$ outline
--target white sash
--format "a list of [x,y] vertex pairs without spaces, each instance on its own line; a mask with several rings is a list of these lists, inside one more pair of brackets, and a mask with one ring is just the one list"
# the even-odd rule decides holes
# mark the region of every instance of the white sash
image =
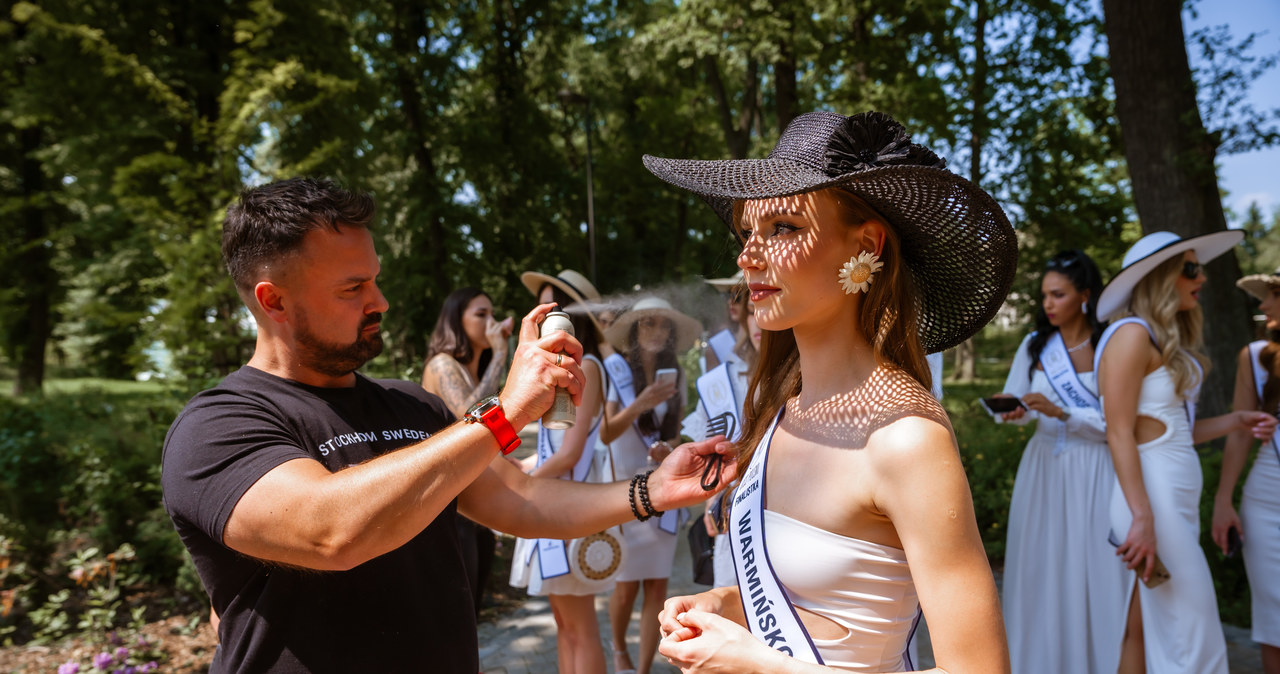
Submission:
[[734,347],[736,344],[736,339],[730,330],[726,328],[720,331],[708,338],[708,344],[721,364],[727,363],[733,360],[739,360],[738,356],[734,353]]
[[[1094,362],[1094,373],[1098,373],[1102,355],[1109,340],[1117,328],[1124,324],[1135,323],[1142,325],[1147,331],[1153,344],[1159,346],[1154,332],[1148,323],[1140,317],[1130,316],[1112,322],[1103,333],[1096,348]],[[1187,416],[1189,425],[1193,428],[1196,420],[1196,402],[1204,375],[1203,369],[1197,360],[1191,359],[1199,372],[1199,381],[1187,391],[1184,400],[1184,409]]]
[[[1263,387],[1269,375],[1263,368],[1260,362],[1261,349],[1266,346],[1268,340],[1259,340],[1249,344],[1248,346],[1254,381],[1260,409],[1263,401]],[[1280,445],[1277,441],[1277,437],[1273,435],[1271,443],[1279,459],[1280,457]]]
[[[567,574],[570,570],[566,542],[559,539],[537,539],[536,551],[538,552],[541,575],[544,580]],[[601,424],[598,419],[586,438],[582,453],[570,473],[562,478],[580,482],[585,481],[590,471],[594,457]],[[539,422],[537,441],[537,459],[536,466],[542,466],[558,449],[551,440],[551,432]],[[587,355],[583,358],[593,360],[600,366],[599,361],[593,356]],[[529,553],[530,559],[534,550],[530,549]]]
[[[630,366],[622,355],[615,353],[605,358],[604,365],[612,384],[616,388],[621,406],[625,408],[634,402],[636,395],[633,378]],[[662,530],[673,535],[677,532],[680,522],[681,509],[664,512],[660,517],[658,526]],[[633,428],[647,448],[659,439],[656,433],[651,436],[644,435],[633,421]]]
[[769,561],[764,532],[765,478],[768,452],[773,434],[782,415],[780,411],[758,446],[751,462],[734,495],[730,520],[729,532],[741,601],[750,632],[768,646],[802,661],[823,664],[822,658],[786,594]]
[[1041,354],[1041,363],[1050,384],[1061,400],[1071,406],[1083,409],[1102,410],[1098,397],[1081,382],[1073,364],[1060,332],[1055,332],[1048,340]]
[[732,365],[728,361],[723,363],[700,377],[696,382],[696,388],[702,405],[709,421],[725,415],[731,420],[727,426],[726,435],[731,442],[740,439],[742,430],[741,407],[734,393]]

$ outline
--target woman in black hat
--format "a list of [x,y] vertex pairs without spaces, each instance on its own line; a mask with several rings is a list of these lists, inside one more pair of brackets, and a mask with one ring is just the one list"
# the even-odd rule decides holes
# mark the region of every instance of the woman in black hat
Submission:
[[662,614],[663,654],[687,671],[808,671],[803,662],[851,671],[913,671],[911,644],[921,613],[927,616],[936,664],[950,672],[1007,672],[1009,664],[996,590],[975,519],[972,500],[947,414],[930,392],[931,376],[924,354],[954,346],[976,332],[995,314],[1009,289],[1017,255],[1015,234],[997,203],[978,187],[944,169],[939,157],[911,140],[902,127],[882,113],[842,116],[818,111],[795,118],[767,159],[706,162],[645,158],[647,167],[662,179],[699,194],[729,225],[743,247],[739,259],[763,334],[759,364],[751,383],[739,460],[741,470],[728,521],[739,585],[669,600]]

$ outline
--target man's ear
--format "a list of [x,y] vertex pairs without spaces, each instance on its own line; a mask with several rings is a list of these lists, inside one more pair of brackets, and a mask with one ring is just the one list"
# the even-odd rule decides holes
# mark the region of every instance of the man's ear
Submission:
[[283,289],[272,281],[260,281],[254,287],[254,297],[261,314],[278,323],[285,323],[288,318],[285,308],[285,301]]

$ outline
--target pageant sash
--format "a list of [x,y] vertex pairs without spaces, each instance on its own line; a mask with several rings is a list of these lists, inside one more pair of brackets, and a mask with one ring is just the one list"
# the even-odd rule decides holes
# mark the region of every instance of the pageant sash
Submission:
[[[633,378],[630,366],[620,354],[615,353],[606,358],[604,362],[605,368],[612,383],[618,392],[619,401],[623,408],[633,403],[636,397]],[[661,530],[673,535],[677,532],[680,522],[681,509],[664,512],[660,517],[658,525]],[[650,446],[659,439],[658,434],[644,434],[633,421],[633,428],[644,444],[646,448]]]
[[769,561],[764,529],[765,477],[769,447],[780,417],[781,411],[759,443],[752,461],[734,495],[730,520],[729,533],[741,602],[750,632],[768,646],[802,661],[823,664],[821,656],[787,596]]
[[736,339],[730,330],[726,328],[720,331],[708,338],[708,344],[721,364],[727,363],[734,360],[740,360],[734,352],[734,347],[736,344]]
[[[1269,376],[1260,363],[1260,357],[1262,348],[1266,346],[1268,340],[1259,340],[1248,344],[1250,360],[1252,367],[1253,376],[1260,409],[1263,399],[1263,388]],[[1277,454],[1277,458],[1280,458],[1280,443],[1277,442],[1277,437],[1273,435],[1270,443]]]
[[1098,397],[1081,382],[1073,364],[1060,332],[1055,332],[1048,340],[1041,355],[1041,364],[1052,387],[1062,401],[1071,406],[1083,409],[1091,409],[1101,412],[1101,406]]
[[[1159,347],[1154,331],[1146,321],[1136,316],[1130,316],[1112,322],[1103,333],[1096,348],[1094,363],[1094,371],[1097,373],[1106,344],[1114,333],[1117,328],[1124,324],[1135,323],[1142,325],[1147,331],[1153,344]],[[1196,402],[1204,376],[1203,370],[1198,361],[1192,358],[1194,364],[1199,372],[1199,381],[1187,391],[1184,400],[1184,409],[1187,416],[1189,425],[1193,428],[1196,420]]]
[[742,431],[741,406],[734,393],[732,364],[727,361],[698,378],[696,382],[696,388],[708,421],[723,417],[727,423],[724,427],[726,437],[732,441],[739,440]]

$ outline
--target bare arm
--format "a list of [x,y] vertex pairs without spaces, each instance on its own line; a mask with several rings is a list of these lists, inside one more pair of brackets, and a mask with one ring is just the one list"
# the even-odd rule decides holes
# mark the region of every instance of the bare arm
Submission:
[[594,451],[594,447],[587,448],[586,443],[591,430],[591,425],[602,404],[602,380],[599,368],[591,361],[585,361],[582,367],[586,380],[583,396],[583,403],[577,409],[575,425],[564,433],[562,445],[540,466],[529,472],[531,476],[557,478],[570,473],[579,460],[584,451]]
[[[236,504],[224,530],[223,542],[234,550],[256,558],[316,569],[348,569],[400,546],[422,531],[497,455],[498,445],[491,432],[480,424],[456,424],[423,441],[332,474],[321,463],[308,459],[291,460],[274,468],[252,485]],[[552,307],[544,304],[525,317],[512,375],[502,396],[504,413],[517,429],[549,407],[555,386],[567,387],[576,400],[581,397],[583,375],[577,363],[582,347],[563,332],[539,340],[537,323]],[[564,349],[574,357],[557,368],[554,354]]]
[[972,498],[953,434],[944,425],[912,417],[896,423],[886,430],[884,452],[877,448],[875,505],[890,519],[902,543],[930,633],[937,668],[953,674],[964,672],[1009,672],[1009,657],[994,579],[977,527]]
[[[1228,529],[1235,527],[1238,531],[1242,530],[1242,525],[1234,505],[1235,488],[1246,462],[1253,439],[1246,429],[1237,429],[1228,434],[1224,448],[1220,478],[1215,496],[1211,529],[1211,537],[1225,554],[1227,550]],[[1233,410],[1258,410],[1258,405],[1248,347],[1244,347],[1238,356],[1232,407]]]
[[1107,345],[1100,360],[1098,376],[1099,391],[1104,403],[1104,415],[1107,421],[1107,440],[1116,474],[1133,519],[1130,529],[1117,550],[1130,569],[1145,563],[1145,568],[1139,572],[1146,579],[1153,568],[1156,549],[1154,518],[1141,470],[1136,439],[1137,409],[1142,383],[1153,357],[1160,358],[1144,328],[1136,323],[1118,327]]

